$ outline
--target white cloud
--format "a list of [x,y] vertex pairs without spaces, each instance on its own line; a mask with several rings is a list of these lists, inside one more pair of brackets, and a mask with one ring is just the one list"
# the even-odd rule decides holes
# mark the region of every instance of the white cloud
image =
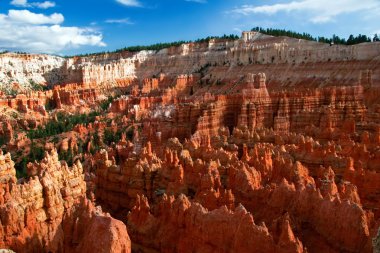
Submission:
[[8,14],[8,18],[11,22],[16,23],[21,23],[37,25],[48,24],[61,24],[64,20],[64,19],[63,15],[58,13],[54,13],[49,16],[47,16],[43,14],[38,14],[31,12],[27,10],[9,10]]
[[207,3],[207,0],[184,0],[188,2],[203,3],[201,4]]
[[18,7],[22,7],[26,8],[31,7],[35,7],[43,9],[46,9],[51,8],[56,6],[55,2],[48,1],[40,2],[35,2],[29,3],[28,0],[12,0],[10,4]]
[[115,24],[128,24],[130,25],[135,24],[128,18],[124,18],[122,19],[109,19],[105,21],[106,23]]
[[63,15],[55,13],[49,16],[46,15],[33,13],[27,10],[9,10],[8,14],[0,14],[0,49],[6,50],[34,52],[37,53],[57,53],[70,48],[76,48],[80,46],[106,46],[103,40],[102,34],[92,29],[77,27],[66,27],[61,25],[64,19]]
[[244,15],[255,14],[265,14],[270,15],[275,14],[279,12],[292,12],[297,11],[303,16],[305,11],[310,17],[310,21],[314,23],[324,23],[332,21],[336,17],[342,14],[354,13],[364,11],[370,11],[380,7],[380,0],[333,0],[301,0],[299,1],[292,1],[288,3],[282,3],[270,5],[263,5],[259,6],[249,5],[244,5],[240,7],[233,9],[231,12]]
[[13,0],[13,2],[12,0],[10,4],[12,5],[19,6],[25,7],[23,6],[26,6],[28,4],[27,1],[28,0]]
[[46,9],[50,8],[55,7],[56,4],[54,3],[56,2],[47,1],[43,2],[35,3],[35,7],[36,5],[37,7],[42,9]]
[[115,0],[118,2],[126,6],[137,7],[142,7],[142,4],[137,0]]

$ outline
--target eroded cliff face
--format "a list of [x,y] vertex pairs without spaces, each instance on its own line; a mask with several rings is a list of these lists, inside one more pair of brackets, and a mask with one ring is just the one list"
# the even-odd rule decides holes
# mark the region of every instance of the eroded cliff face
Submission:
[[237,81],[242,75],[252,72],[267,72],[269,87],[285,86],[293,87],[307,84],[308,87],[322,85],[353,85],[364,70],[366,77],[367,85],[380,80],[380,75],[377,63],[380,52],[379,43],[366,43],[350,46],[326,44],[284,37],[264,36],[256,40],[216,41],[212,40],[207,43],[192,43],[157,51],[143,51],[135,53],[125,52],[84,57],[62,58],[57,56],[4,54],[0,56],[1,73],[0,82],[2,90],[9,90],[18,86],[23,90],[31,88],[30,79],[38,83],[54,85],[74,82],[101,85],[111,85],[127,79],[142,79],[163,74],[173,77],[183,74],[201,74],[204,79],[214,82],[224,80]]
[[[380,223],[380,146],[379,67],[380,43],[370,43],[353,46],[333,46],[282,37],[278,38],[265,36],[253,41],[213,41],[201,44],[188,44],[155,52],[123,53],[65,59],[64,68],[74,72],[63,76],[63,83],[50,90],[0,99],[2,109],[0,132],[5,148],[18,156],[17,149],[28,151],[33,143],[26,133],[57,119],[58,113],[97,113],[93,121],[74,125],[67,131],[32,140],[49,151],[44,160],[28,165],[28,179],[15,180],[16,173],[9,155],[0,156],[0,176],[2,193],[0,197],[2,245],[20,251],[36,249],[66,252],[129,252],[131,247],[137,252],[333,252],[370,253],[378,247],[378,231]],[[58,161],[56,147],[62,156],[71,153],[72,168]],[[106,214],[94,205],[100,205]]]
[[[141,84],[140,92],[145,89],[144,95],[135,94],[115,100],[110,107],[110,111],[138,119],[142,130],[134,132],[133,142],[124,140],[90,158],[88,172],[93,175],[91,182],[96,200],[118,217],[126,222],[136,249],[153,249],[159,252],[183,252],[195,250],[210,252],[244,252],[256,247],[256,236],[261,237],[257,251],[270,252],[303,252],[307,247],[307,252],[372,252],[372,241],[379,225],[378,196],[380,187],[377,151],[379,143],[379,115],[377,106],[366,107],[366,93],[364,85],[324,87],[326,88],[271,91],[267,86],[265,73],[247,74],[238,84],[211,85],[205,94],[203,86],[196,90],[199,81],[185,83],[195,92],[187,98],[176,89],[161,90],[163,95],[156,95],[165,82],[164,78],[149,92]],[[214,238],[217,230],[226,231],[219,223],[234,227],[247,225],[245,235],[253,234],[251,239],[241,238],[238,230],[225,232]],[[241,211],[240,203],[250,214],[243,223],[236,218]],[[247,244],[237,246],[233,242],[247,239]],[[146,82],[150,88],[157,81]],[[126,219],[127,209],[132,211]],[[195,245],[188,241],[198,241]],[[229,91],[222,95],[224,89]]]
[[378,61],[379,51],[379,43],[370,43],[351,46],[331,45],[283,37],[267,37],[255,41],[242,41],[212,42],[197,44],[185,44],[181,46],[162,50],[158,52],[145,51],[131,55],[125,54],[119,54],[82,58],[79,65],[83,68],[83,82],[100,84],[106,82],[114,82],[128,78],[136,78],[141,79],[164,74],[173,77],[183,74],[201,74],[203,79],[213,82],[225,80],[236,81],[243,75],[252,72],[263,72],[267,74],[269,87],[285,86],[290,87],[328,85],[353,85],[362,72],[368,72],[372,81],[379,82],[380,78],[379,69],[373,61]]
[[[32,82],[45,84],[48,83],[56,83],[63,78],[59,76],[62,74],[57,71],[62,68],[65,62],[63,58],[45,55],[22,55],[7,53],[0,55],[0,88],[2,91],[23,90],[32,88]],[[57,72],[55,77],[52,72]]]
[[158,205],[156,216],[152,215],[149,205],[146,198],[138,196],[135,207],[132,210],[128,217],[129,224],[139,236],[138,238],[145,237],[144,245],[148,240],[154,248],[161,252],[253,252],[304,252],[302,244],[294,235],[289,223],[289,216],[284,216],[278,223],[278,238],[274,239],[265,224],[256,225],[252,216],[243,206],[239,206],[233,212],[225,206],[215,210],[209,211],[197,203],[192,203],[185,195],[180,195],[177,199],[164,195],[161,201]]
[[[130,158],[120,161],[119,165],[106,153],[96,159],[95,195],[97,200],[127,222],[131,236],[136,248],[145,248],[154,249],[160,252],[190,252],[194,250],[202,252],[249,252],[253,249],[259,252],[303,252],[305,246],[311,252],[329,251],[334,252],[371,252],[371,239],[374,235],[372,230],[377,227],[372,212],[364,210],[356,187],[347,181],[335,182],[334,170],[322,168],[318,176],[311,177],[307,168],[300,162],[292,162],[290,153],[293,145],[277,147],[271,144],[261,144],[250,150],[244,145],[242,156],[239,155],[236,134],[232,136],[221,135],[217,136],[227,142],[220,146],[217,141],[212,145],[202,145],[195,140],[182,144],[176,139],[169,140],[162,158],[152,151],[149,142],[138,158],[132,152],[133,148],[119,150],[123,152],[130,150]],[[125,210],[133,210],[125,220]],[[177,200],[166,195],[178,196]],[[180,194],[188,195],[190,200]],[[246,139],[245,143],[253,144]]]
[[85,198],[86,188],[82,166],[79,162],[70,169],[65,162],[58,161],[58,154],[54,151],[46,156],[40,163],[29,164],[28,173],[29,179],[17,181],[14,164],[9,154],[0,154],[0,166],[1,176],[0,215],[1,223],[0,242],[1,248],[8,248],[18,252],[89,252],[93,250],[100,252],[130,252],[130,242],[125,225],[104,213]]

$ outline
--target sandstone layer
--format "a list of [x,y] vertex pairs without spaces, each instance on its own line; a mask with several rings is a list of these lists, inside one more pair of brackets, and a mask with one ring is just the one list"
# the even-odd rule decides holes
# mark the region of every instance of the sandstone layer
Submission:
[[[58,57],[4,54],[0,66],[12,73],[0,77],[0,83],[6,83],[13,78],[15,89],[23,93],[16,96],[3,94],[0,100],[0,146],[10,152],[18,165],[37,148],[49,151],[43,160],[27,164],[27,177],[18,179],[10,154],[0,156],[0,220],[0,246],[22,252],[40,251],[45,252],[172,252],[332,252],[369,253],[378,250],[380,218],[380,100],[380,43],[366,43],[352,46],[330,45],[283,37],[259,36],[252,40],[239,39],[235,41],[213,40],[207,43],[191,43],[158,51],[125,52],[63,59]],[[43,91],[30,91],[29,78],[51,88]],[[52,121],[60,131],[46,130]]]

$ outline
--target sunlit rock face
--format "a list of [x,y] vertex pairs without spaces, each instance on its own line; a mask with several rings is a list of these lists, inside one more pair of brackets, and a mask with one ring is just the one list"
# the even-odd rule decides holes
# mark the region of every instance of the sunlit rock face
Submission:
[[192,43],[160,50],[161,51],[143,51],[135,53],[125,52],[83,57],[64,58],[57,56],[42,55],[14,54],[9,53],[0,55],[0,89],[5,90],[15,89],[26,90],[33,88],[30,81],[49,85],[79,82],[84,84],[109,85],[128,79],[135,78],[143,79],[162,74],[173,77],[184,74],[202,73],[206,77],[212,80],[225,79],[235,80],[251,72],[266,72],[270,87],[278,85],[292,87],[303,85],[314,87],[321,84],[326,85],[335,83],[336,85],[353,84],[357,81],[358,76],[365,72],[362,81],[369,85],[374,79],[378,81],[380,77],[376,66],[373,61],[379,53],[379,43],[366,43],[350,46],[326,44],[284,37],[261,36],[254,40],[216,41],[212,40],[207,43]]
[[[378,250],[380,215],[380,100],[380,43],[366,43],[353,46],[331,45],[289,38],[250,34],[236,41],[212,40],[206,43],[190,43],[157,51],[125,52],[82,57],[63,58],[50,56],[4,54],[0,67],[12,71],[16,90],[22,91],[32,88],[29,79],[50,86],[50,90],[27,92],[12,97],[6,88],[0,99],[0,137],[4,141],[3,149],[10,151],[15,162],[21,161],[20,149],[27,154],[32,141],[26,134],[39,126],[44,127],[49,121],[58,122],[58,113],[76,114],[98,112],[91,123],[77,123],[66,132],[33,141],[49,151],[42,160],[27,165],[27,178],[18,179],[10,154],[0,155],[0,247],[20,252],[36,251],[41,252],[277,252],[334,252],[369,253]],[[72,166],[57,157],[62,153],[73,152]],[[10,77],[0,75],[0,84],[9,83]],[[12,70],[8,62],[18,66]]]
[[40,163],[30,164],[28,168],[29,179],[17,181],[13,162],[9,154],[0,155],[1,191],[0,205],[1,213],[1,235],[0,242],[1,248],[10,248],[17,252],[89,252],[97,249],[101,252],[130,252],[130,242],[125,225],[104,213],[91,202],[85,198],[86,190],[82,166],[79,162],[69,169],[65,162],[58,161],[58,156],[55,150],[50,153],[46,153],[45,157]]
[[[64,67],[65,61],[63,58],[59,57],[44,55],[27,55],[29,54],[22,55],[10,53],[0,55],[0,71],[1,89],[5,89],[12,85],[19,85],[24,86],[30,88],[30,80],[37,83],[45,83],[50,82],[55,83],[59,82],[59,79],[62,74],[60,69]],[[58,75],[55,77],[51,76],[50,78],[47,74],[53,72],[57,72]]]

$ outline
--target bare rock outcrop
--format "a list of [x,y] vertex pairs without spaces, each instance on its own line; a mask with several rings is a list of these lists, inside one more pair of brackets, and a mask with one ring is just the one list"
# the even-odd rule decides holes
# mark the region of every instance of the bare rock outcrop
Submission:
[[275,242],[273,238],[265,224],[256,225],[251,214],[248,213],[243,206],[239,206],[233,211],[228,210],[225,206],[213,211],[208,211],[199,204],[190,202],[184,195],[180,195],[177,199],[164,195],[154,214],[151,214],[150,208],[146,198],[143,196],[139,196],[135,205],[128,217],[128,224],[134,232],[131,238],[135,239],[137,244],[142,243],[161,252],[250,252],[304,252],[302,244],[294,235],[287,219],[282,223],[278,242]]
[[1,231],[0,247],[9,248],[18,252],[38,251],[43,252],[87,252],[93,249],[99,249],[99,252],[130,252],[130,242],[125,225],[99,210],[95,209],[92,203],[85,199],[86,186],[84,180],[82,165],[78,162],[70,169],[65,162],[58,161],[58,155],[54,149],[51,153],[47,153],[44,159],[39,163],[29,164],[28,169],[29,180],[16,181],[14,165],[9,154],[0,156],[1,186],[0,209]]

